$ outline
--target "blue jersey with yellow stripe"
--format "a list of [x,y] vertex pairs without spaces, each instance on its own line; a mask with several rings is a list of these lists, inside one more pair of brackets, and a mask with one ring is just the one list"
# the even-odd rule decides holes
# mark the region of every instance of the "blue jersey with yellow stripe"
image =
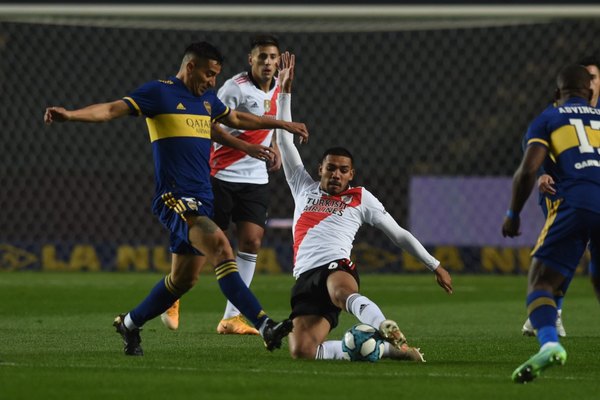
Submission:
[[209,160],[211,144],[210,134],[212,122],[226,116],[231,110],[218,99],[214,91],[208,91],[199,97],[195,95],[175,76],[167,79],[148,82],[135,90],[123,99],[131,109],[132,115],[145,115],[154,157],[156,187],[155,200],[165,193],[171,193],[176,196],[185,195],[192,196],[204,201],[211,202],[213,197],[210,181],[210,173]]
[[600,110],[589,105],[588,101],[574,96],[561,105],[553,105],[548,107],[531,123],[526,134],[527,145],[542,145],[547,147],[550,155],[556,163],[554,173],[558,179],[557,184],[558,197],[563,198],[571,207],[586,209],[600,214]]

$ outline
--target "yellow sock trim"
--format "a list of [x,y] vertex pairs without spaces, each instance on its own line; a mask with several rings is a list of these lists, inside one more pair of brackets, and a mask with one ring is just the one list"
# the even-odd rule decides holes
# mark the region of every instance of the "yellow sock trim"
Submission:
[[555,308],[556,308],[556,303],[553,298],[545,297],[542,297],[538,298],[528,305],[527,310],[528,314],[530,314],[536,309],[542,306],[551,306]]
[[215,272],[217,279],[218,280],[230,274],[238,271],[237,265],[235,261],[230,261],[222,264],[215,268]]

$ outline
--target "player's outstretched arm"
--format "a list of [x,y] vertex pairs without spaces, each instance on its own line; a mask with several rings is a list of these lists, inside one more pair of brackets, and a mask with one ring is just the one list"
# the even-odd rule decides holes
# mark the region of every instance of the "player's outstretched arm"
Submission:
[[[292,119],[291,110],[291,90],[294,73],[293,72],[295,64],[295,57],[286,52],[281,57],[279,67],[279,84],[281,88],[277,101],[277,118],[287,121]],[[302,160],[298,151],[293,142],[293,136],[285,130],[277,130],[275,133],[277,143],[279,148],[286,177],[289,181],[298,166],[303,166]]]
[[385,233],[395,245],[406,251],[419,260],[430,270],[435,273],[437,282],[447,293],[452,294],[453,292],[451,278],[449,274],[440,264],[423,246],[411,233],[400,226],[389,213],[386,213],[373,225]]
[[225,146],[230,147],[243,152],[254,158],[265,161],[273,161],[275,156],[270,147],[260,145],[256,144],[252,144],[233,136],[224,130],[216,123],[214,123],[211,128],[211,140]]
[[44,117],[44,122],[47,124],[51,124],[54,122],[76,121],[81,122],[104,122],[130,114],[130,109],[126,103],[122,100],[117,100],[112,102],[95,104],[76,110],[67,110],[63,107],[48,107],[45,112]]
[[293,134],[300,136],[302,141],[307,142],[309,134],[305,124],[296,122],[279,120],[266,117],[259,117],[250,113],[232,110],[229,114],[220,120],[220,122],[230,127],[237,129],[251,130],[264,129],[283,129]]

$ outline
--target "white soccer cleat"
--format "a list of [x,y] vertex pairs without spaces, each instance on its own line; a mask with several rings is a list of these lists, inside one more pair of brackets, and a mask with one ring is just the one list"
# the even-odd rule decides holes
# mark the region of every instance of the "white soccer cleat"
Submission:
[[529,318],[528,318],[522,327],[522,334],[525,336],[536,336],[536,332],[531,323]]
[[379,331],[384,340],[388,341],[391,345],[397,349],[401,350],[401,346],[406,343],[406,339],[404,335],[400,330],[396,322],[392,320],[384,320],[379,327]]
[[[536,336],[536,331],[533,327],[529,319],[527,319],[524,324],[522,328],[522,334],[525,336]],[[559,337],[566,337],[566,331],[563,325],[561,316],[559,313],[557,316],[556,325],[557,333]]]
[[566,331],[563,325],[562,321],[561,314],[559,314],[557,315],[556,326],[557,332],[559,337],[563,337],[563,338],[567,336]]

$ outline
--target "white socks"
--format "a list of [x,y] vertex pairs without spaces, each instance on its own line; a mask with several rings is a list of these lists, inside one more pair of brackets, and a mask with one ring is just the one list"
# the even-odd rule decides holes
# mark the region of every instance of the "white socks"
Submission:
[[[250,285],[255,271],[257,259],[257,254],[246,253],[242,252],[238,252],[236,257],[236,261],[239,273],[244,283],[249,287]],[[228,300],[223,317],[223,319],[226,319],[234,317],[240,314],[240,311]]]
[[131,318],[129,313],[127,313],[125,317],[123,322],[126,328],[130,331],[131,331],[138,328],[133,322]]
[[317,347],[317,351],[315,359],[320,360],[340,360],[344,359],[343,354],[342,348],[342,344],[341,340],[329,340],[321,344]]
[[360,322],[370,325],[378,329],[383,321],[386,319],[381,310],[376,304],[366,297],[358,293],[356,293],[349,296],[346,302],[346,307],[347,311],[357,317]]
[[[315,358],[317,360],[344,360],[341,340],[330,340],[320,344],[317,348],[317,352]],[[390,348],[391,344],[388,342],[384,342],[384,351],[381,358],[390,358]]]

